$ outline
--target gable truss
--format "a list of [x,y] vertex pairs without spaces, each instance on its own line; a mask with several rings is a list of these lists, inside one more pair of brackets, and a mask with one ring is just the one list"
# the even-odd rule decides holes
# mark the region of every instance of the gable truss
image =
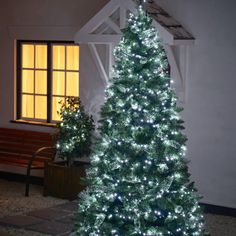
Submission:
[[[125,28],[127,19],[130,13],[135,13],[137,10],[137,0],[111,0],[77,32],[74,39],[76,43],[83,44],[88,44],[90,50],[100,75],[106,85],[109,78],[113,60],[112,53],[115,45],[118,44],[122,36],[121,29]],[[173,48],[179,45],[184,45],[182,46],[193,44],[194,40],[193,36],[179,23],[153,1],[149,0],[145,5],[146,12],[153,18],[153,26],[158,30],[160,35],[163,40],[164,45],[171,68],[175,75],[175,79],[178,87],[184,90],[184,74],[177,62]],[[108,66],[105,66],[98,52],[97,47],[98,44],[106,45],[106,55],[109,59],[107,61]]]

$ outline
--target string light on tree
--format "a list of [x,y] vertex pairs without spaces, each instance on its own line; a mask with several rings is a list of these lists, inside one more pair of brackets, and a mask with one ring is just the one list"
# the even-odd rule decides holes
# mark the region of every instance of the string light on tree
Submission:
[[76,221],[76,234],[86,236],[130,236],[184,236],[201,236],[205,235],[204,222],[201,209],[198,204],[199,197],[195,192],[194,186],[189,179],[189,175],[183,155],[186,150],[186,137],[182,134],[183,124],[178,114],[183,110],[177,106],[177,99],[173,90],[170,86],[170,79],[168,73],[168,62],[157,32],[151,27],[152,21],[140,7],[137,15],[130,14],[127,28],[123,30],[124,36],[114,52],[115,57],[114,76],[107,89],[105,103],[101,111],[101,125],[100,129],[101,135],[95,146],[94,153],[91,158],[91,166],[87,172],[88,189],[80,195],[79,206]]
[[60,157],[67,160],[67,164],[70,166],[74,164],[73,162],[75,157],[79,157],[84,155],[88,155],[90,153],[91,139],[91,134],[94,129],[94,123],[92,117],[86,114],[79,98],[75,97],[68,97],[66,103],[62,103],[62,106],[59,113],[62,120],[62,122],[58,124],[58,129],[59,131],[57,137],[57,141],[56,148]]

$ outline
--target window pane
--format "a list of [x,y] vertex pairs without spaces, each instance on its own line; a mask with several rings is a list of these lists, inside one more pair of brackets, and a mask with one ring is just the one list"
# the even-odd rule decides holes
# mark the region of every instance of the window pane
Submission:
[[57,112],[58,110],[59,112],[62,105],[61,103],[60,105],[61,100],[64,104],[65,99],[61,97],[53,97],[52,100],[53,98],[52,103],[52,120],[56,121],[60,121],[61,119],[60,120],[60,116]]
[[25,93],[34,93],[34,71],[32,70],[22,70],[22,92]]
[[64,96],[65,94],[65,72],[53,72],[53,95],[60,95]]
[[68,46],[66,47],[67,51],[66,53],[67,70],[79,70],[79,46]]
[[79,96],[79,73],[77,72],[67,72],[66,83],[66,96]]
[[36,82],[35,89],[35,93],[40,94],[47,94],[47,71],[35,71],[35,84]]
[[24,44],[22,46],[22,67],[25,68],[34,68],[34,45],[30,45]]
[[64,70],[65,68],[65,46],[53,46],[53,69],[60,69]]
[[36,68],[45,69],[47,68],[47,45],[36,45]]
[[38,119],[47,119],[47,97],[45,96],[35,96],[35,118]]
[[22,95],[22,117],[29,118],[33,118],[34,116],[34,96],[32,95]]

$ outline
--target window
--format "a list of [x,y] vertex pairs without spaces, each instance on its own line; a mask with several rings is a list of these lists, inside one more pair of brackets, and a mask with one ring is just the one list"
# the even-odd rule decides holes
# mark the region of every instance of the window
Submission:
[[66,98],[72,96],[79,97],[79,46],[71,43],[51,42],[43,42],[39,41],[35,42],[23,41],[18,41],[17,58],[17,119],[38,121],[50,123],[61,120],[57,112],[60,108],[61,104],[58,102],[65,102]]

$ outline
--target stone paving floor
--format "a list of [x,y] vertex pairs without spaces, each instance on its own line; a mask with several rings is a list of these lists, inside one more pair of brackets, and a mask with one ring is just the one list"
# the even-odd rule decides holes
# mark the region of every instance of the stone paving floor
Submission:
[[[32,231],[41,233],[45,235],[67,236],[71,233],[73,228],[74,222],[73,223],[74,212],[77,207],[77,202],[75,201],[70,202],[44,209],[32,211],[24,215],[7,216],[0,219],[0,226],[9,227],[19,228],[28,231]],[[2,236],[1,231],[0,236]],[[13,234],[8,234],[11,235]]]
[[[77,208],[77,201],[73,201],[43,209],[35,210],[27,213],[24,215],[19,215],[0,217],[0,236],[69,236],[73,230],[74,220],[74,213]],[[207,228],[211,234],[211,236],[236,236],[236,218],[234,217],[225,216],[221,215],[205,214]],[[3,230],[9,227],[9,231],[5,230],[1,232],[1,226]],[[12,231],[13,228],[16,231]]]

